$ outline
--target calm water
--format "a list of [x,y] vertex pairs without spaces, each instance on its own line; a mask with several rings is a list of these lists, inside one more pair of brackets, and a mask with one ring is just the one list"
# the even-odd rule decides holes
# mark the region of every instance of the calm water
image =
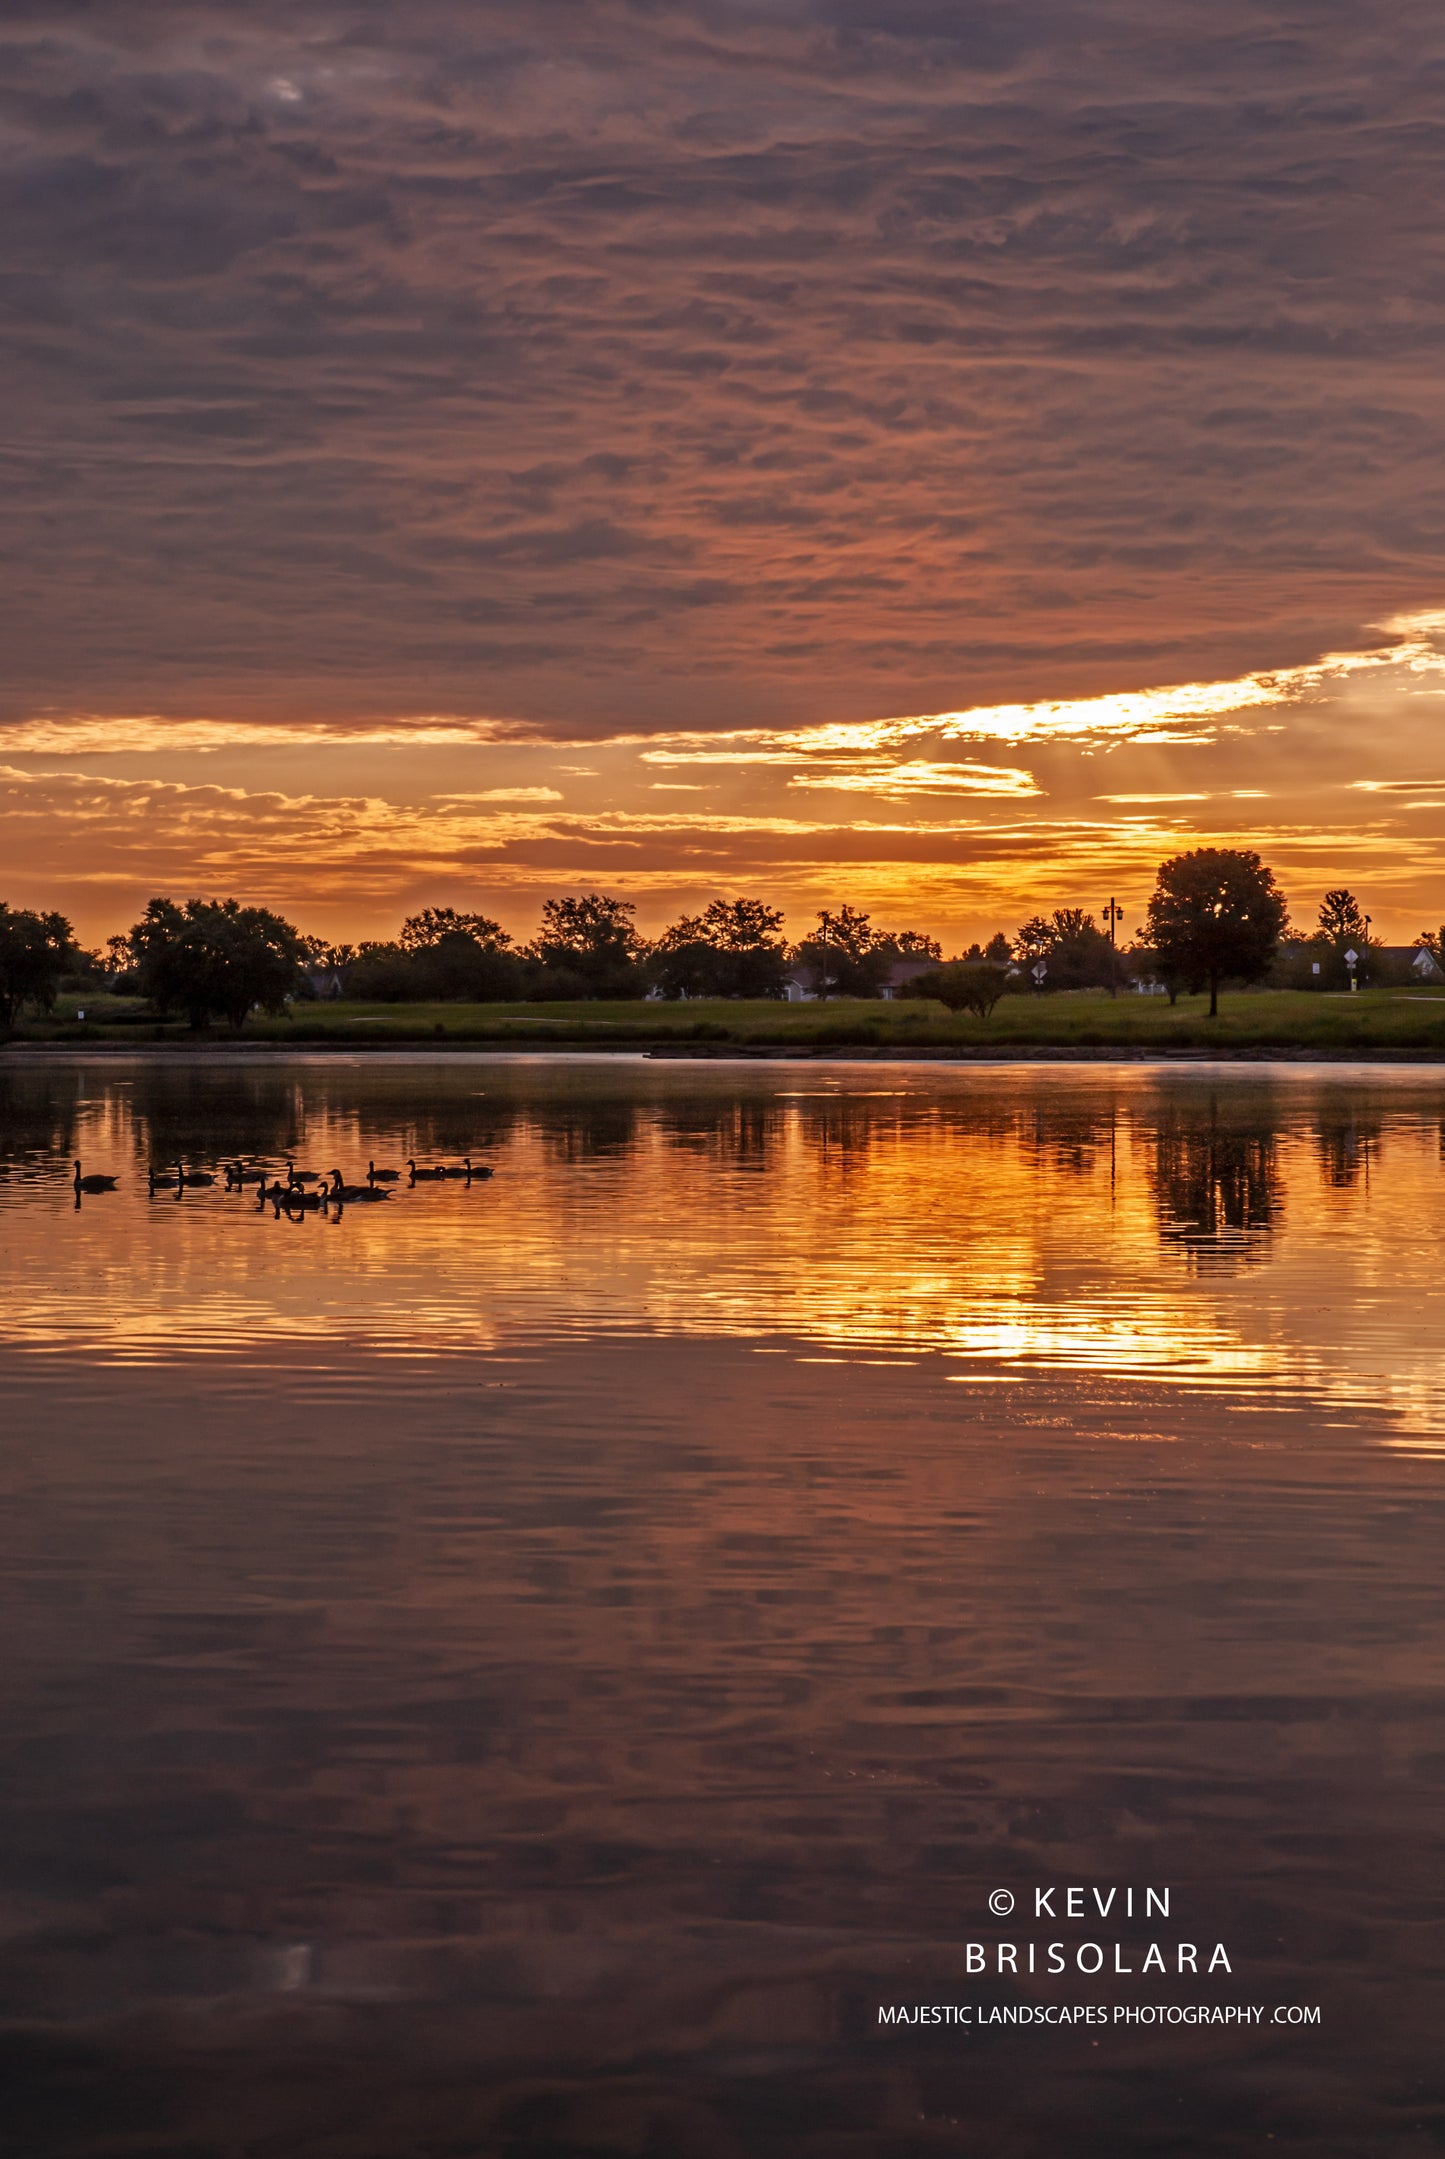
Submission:
[[[1445,1791],[1445,1079],[1413,1071],[700,1064],[383,1057],[0,1064],[0,1589],[5,1601],[0,1869],[0,2150],[30,2159],[402,2159],[483,2154],[599,2159],[1210,2154],[1420,2155],[1445,2143],[1442,1820]],[[247,1155],[346,1175],[470,1153],[496,1174],[292,1221],[220,1187],[147,1196],[145,1164]],[[880,2004],[999,2008],[1261,2005],[1257,2025],[878,2027]],[[1170,1917],[1119,1917],[1126,1884],[1169,1889]],[[1066,1885],[1119,1894],[1107,1918],[1062,1916]],[[71,1159],[121,1185],[75,1204]],[[1320,2008],[1317,2029],[1272,2024],[1276,2004]]]

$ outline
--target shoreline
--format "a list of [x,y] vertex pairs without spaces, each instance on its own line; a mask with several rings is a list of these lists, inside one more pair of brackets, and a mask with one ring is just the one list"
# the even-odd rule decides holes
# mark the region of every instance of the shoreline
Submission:
[[261,1058],[285,1062],[299,1057],[484,1058],[622,1058],[671,1063],[757,1063],[1055,1064],[1148,1065],[1288,1064],[1445,1066],[1445,1047],[1302,1044],[1181,1045],[1015,1044],[944,1045],[691,1043],[544,1039],[520,1041],[459,1039],[304,1041],[287,1044],[269,1040],[120,1042],[105,1039],[0,1042],[0,1062],[85,1061],[116,1059],[200,1061]]

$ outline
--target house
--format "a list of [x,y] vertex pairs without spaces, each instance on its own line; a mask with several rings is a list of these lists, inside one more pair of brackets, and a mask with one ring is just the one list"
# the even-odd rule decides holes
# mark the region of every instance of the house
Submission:
[[[881,998],[892,1001],[918,976],[936,968],[940,963],[934,959],[910,956],[890,962],[877,993]],[[794,967],[783,977],[783,995],[789,1003],[818,1001],[820,994],[813,968]],[[836,991],[838,978],[829,976],[827,986],[830,993]]]
[[343,975],[338,969],[322,969],[304,971],[304,979],[308,986],[311,996],[319,1000],[328,1001],[344,998],[346,991]]
[[907,985],[923,974],[933,971],[941,964],[938,960],[927,957],[911,956],[895,960],[890,965],[879,992],[883,999],[891,1001],[904,991]]
[[1411,980],[1434,983],[1445,982],[1445,970],[1427,947],[1396,947],[1381,945],[1373,945],[1369,948],[1371,960],[1387,962],[1388,972],[1400,980]]

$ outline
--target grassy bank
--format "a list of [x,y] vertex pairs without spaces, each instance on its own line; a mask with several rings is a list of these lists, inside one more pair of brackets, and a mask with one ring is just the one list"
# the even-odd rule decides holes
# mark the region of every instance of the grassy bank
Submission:
[[[948,1013],[939,1003],[838,999],[825,1004],[789,1005],[766,1001],[704,1001],[670,1004],[637,1001],[496,1005],[300,1004],[285,1018],[257,1017],[248,1024],[242,1042],[279,1047],[460,1046],[671,1048],[688,1051],[869,1049],[945,1053],[1188,1053],[1445,1054],[1445,993],[1378,989],[1353,996],[1267,990],[1227,994],[1214,1021],[1203,997],[1167,1000],[1091,992],[1005,998],[988,1021]],[[15,1042],[180,1047],[229,1046],[236,1040],[221,1028],[198,1038],[177,1022],[158,1024],[126,999],[63,998],[48,1022],[24,1024],[10,1039]]]

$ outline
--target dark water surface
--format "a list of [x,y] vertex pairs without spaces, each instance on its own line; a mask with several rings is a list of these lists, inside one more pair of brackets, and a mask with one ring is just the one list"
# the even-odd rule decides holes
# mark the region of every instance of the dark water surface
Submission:
[[[179,1062],[19,1060],[0,1067],[0,1587],[5,1613],[0,1851],[0,2152],[22,2159],[398,2159],[487,2154],[599,2159],[1207,2154],[1418,2155],[1445,2144],[1443,1797],[1445,1790],[1445,1080],[1413,1071],[776,1065],[380,1057]],[[347,1174],[470,1153],[494,1178],[396,1188],[389,1203],[292,1221],[216,1187],[147,1196],[145,1164],[247,1155]],[[1261,2006],[1254,2028],[1114,2022],[1116,2007]],[[973,2027],[879,2028],[879,2005],[967,2005]],[[990,2008],[1096,2008],[1105,2023],[979,2026]],[[1169,1891],[1169,1917],[1120,1916],[1127,1886]],[[121,1187],[74,1203],[72,1158]],[[1285,2005],[1320,2009],[1318,2028],[1274,2024]]]

